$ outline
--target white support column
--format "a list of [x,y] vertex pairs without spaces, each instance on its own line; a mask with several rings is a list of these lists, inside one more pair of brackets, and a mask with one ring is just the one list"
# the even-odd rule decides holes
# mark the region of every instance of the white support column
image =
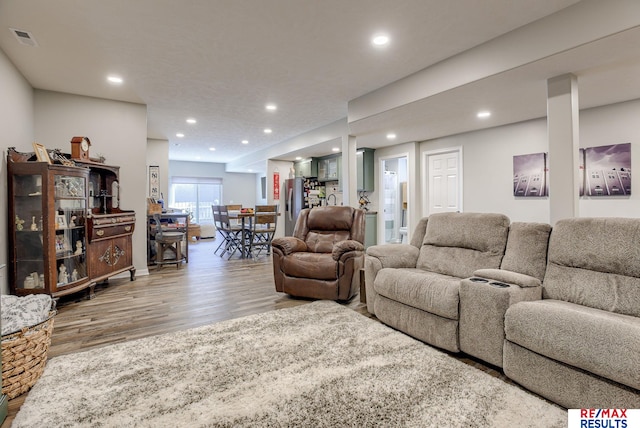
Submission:
[[343,205],[347,206],[358,207],[357,188],[357,179],[356,136],[344,135],[342,138],[342,181],[341,185],[343,194]]
[[579,175],[579,121],[578,88],[576,75],[567,74],[552,78],[547,80],[547,87],[548,93],[547,102],[548,142],[548,172],[550,215],[550,224],[553,225],[562,218],[577,217],[579,209],[579,189],[578,185]]

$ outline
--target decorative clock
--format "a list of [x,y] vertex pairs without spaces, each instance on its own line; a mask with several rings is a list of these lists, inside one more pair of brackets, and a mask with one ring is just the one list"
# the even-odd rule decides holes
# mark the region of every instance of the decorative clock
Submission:
[[89,138],[80,136],[76,136],[71,139],[71,158],[83,161],[89,161],[89,148],[91,144]]

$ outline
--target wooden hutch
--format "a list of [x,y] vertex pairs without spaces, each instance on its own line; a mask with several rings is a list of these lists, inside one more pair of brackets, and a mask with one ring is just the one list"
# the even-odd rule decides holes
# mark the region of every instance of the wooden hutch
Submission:
[[20,153],[9,147],[7,158],[9,213],[9,281],[12,294],[22,295],[34,293],[44,293],[58,297],[88,288],[92,299],[95,284],[121,272],[129,271],[131,280],[135,280],[132,252],[132,236],[135,226],[135,211],[121,210],[119,199],[119,168],[91,160],[71,160],[69,155],[49,150],[51,162],[39,161],[32,153]]

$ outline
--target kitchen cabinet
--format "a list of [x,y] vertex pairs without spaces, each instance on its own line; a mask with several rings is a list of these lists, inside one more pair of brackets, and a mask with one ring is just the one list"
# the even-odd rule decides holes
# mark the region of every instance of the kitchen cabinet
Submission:
[[374,170],[374,149],[362,148],[357,150],[356,154],[357,174],[357,191],[367,191],[369,192],[374,191],[375,187]]
[[331,155],[318,158],[318,181],[322,182],[331,181],[340,181],[341,177],[341,170],[342,166],[341,161],[341,157],[340,153],[335,155]]
[[316,177],[318,174],[318,160],[315,158],[310,158],[308,159],[299,161],[294,163],[295,177],[301,177],[305,178],[312,177]]
[[367,212],[365,216],[365,240],[364,244],[365,248],[375,245],[377,245],[377,212]]

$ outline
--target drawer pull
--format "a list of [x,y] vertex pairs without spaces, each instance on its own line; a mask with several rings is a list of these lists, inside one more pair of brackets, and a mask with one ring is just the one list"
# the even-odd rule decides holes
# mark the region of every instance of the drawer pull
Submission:
[[104,234],[104,230],[98,230],[97,232],[96,230],[96,235],[99,236],[103,236]]
[[127,232],[131,231],[132,228],[131,225],[127,225],[126,227],[125,225],[125,231],[127,231]]

